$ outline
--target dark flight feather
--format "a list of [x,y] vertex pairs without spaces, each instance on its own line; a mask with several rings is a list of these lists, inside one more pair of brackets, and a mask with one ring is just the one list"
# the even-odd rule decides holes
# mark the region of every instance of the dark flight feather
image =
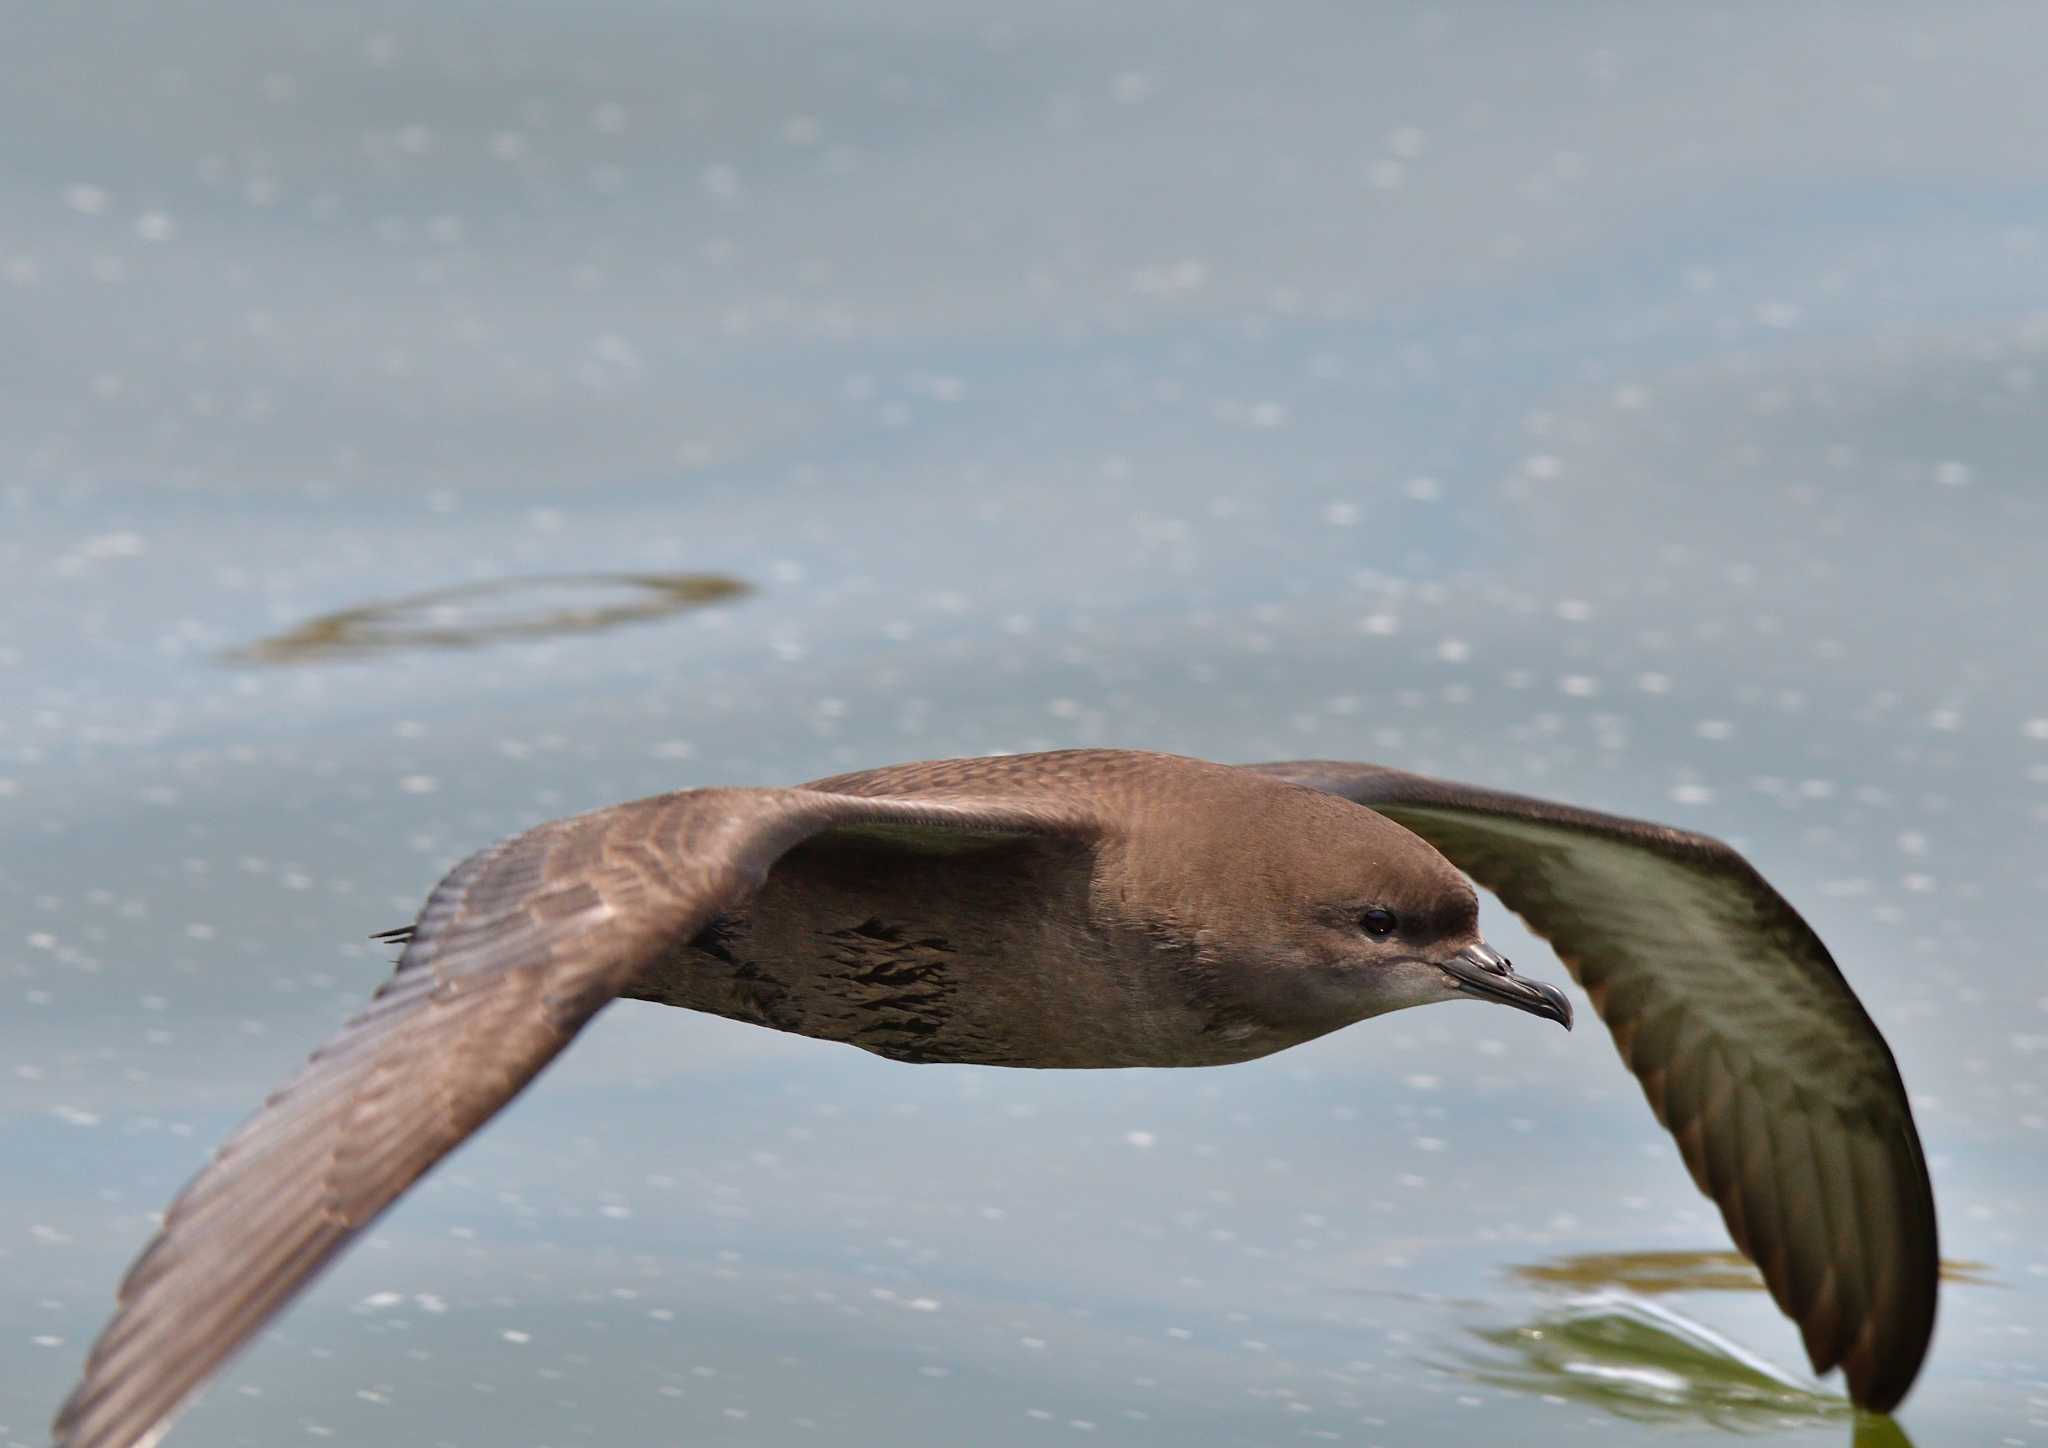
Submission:
[[1938,1243],[1931,1183],[1904,1087],[1889,1048],[1813,930],[1741,855],[1715,839],[1663,826],[1365,765],[1308,761],[1257,766],[1261,771],[1363,803],[1417,832],[1522,917],[1584,985],[1704,1194],[1717,1201],[1734,1241],[1758,1264],[1779,1307],[1799,1324],[1815,1371],[1840,1366],[1858,1405],[1887,1412],[1907,1393],[1930,1343],[1937,1297]]

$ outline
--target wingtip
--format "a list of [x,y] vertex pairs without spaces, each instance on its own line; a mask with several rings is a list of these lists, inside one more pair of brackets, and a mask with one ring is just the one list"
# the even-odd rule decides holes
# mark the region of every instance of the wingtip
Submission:
[[169,1431],[183,1404],[162,1415],[140,1431],[128,1432],[119,1424],[95,1424],[91,1422],[93,1402],[80,1400],[79,1392],[75,1390],[60,1408],[51,1423],[51,1448],[156,1448]]
[[1850,1398],[1860,1412],[1888,1417],[1906,1398],[1917,1380],[1931,1342],[1929,1337],[1904,1353],[1893,1353],[1891,1360],[1884,1360],[1874,1351],[1858,1351],[1846,1356],[1842,1364]]

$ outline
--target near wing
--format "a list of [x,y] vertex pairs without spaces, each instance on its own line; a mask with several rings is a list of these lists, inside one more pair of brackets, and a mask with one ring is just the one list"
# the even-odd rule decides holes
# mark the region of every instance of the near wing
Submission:
[[1939,1257],[1932,1190],[1908,1101],[1891,1052],[1818,938],[1787,902],[1736,851],[1706,836],[1366,765],[1311,761],[1252,767],[1368,806],[1414,831],[1497,895],[1553,947],[1588,992],[1703,1192],[1717,1201],[1734,1241],[1760,1268],[1778,1306],[1799,1324],[1815,1371],[1842,1366],[1853,1401],[1886,1412],[1905,1396],[1926,1353],[1935,1314]]
[[544,825],[470,857],[435,888],[412,929],[394,975],[360,1013],[234,1134],[170,1206],[162,1228],[124,1278],[116,1311],[52,1428],[57,1448],[121,1448],[154,1442],[181,1403],[421,1175],[506,1105],[643,967],[689,942],[718,914],[745,902],[783,852],[811,835],[842,825],[876,824],[941,831],[1075,834],[1090,827],[1067,812],[1010,802],[859,799],[800,790],[703,790],[660,796]]

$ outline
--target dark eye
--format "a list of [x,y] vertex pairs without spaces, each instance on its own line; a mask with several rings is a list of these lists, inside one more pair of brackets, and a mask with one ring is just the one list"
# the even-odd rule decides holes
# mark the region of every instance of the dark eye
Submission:
[[1392,911],[1377,907],[1365,911],[1359,918],[1360,927],[1369,935],[1375,937],[1383,937],[1393,932],[1398,924],[1397,918]]

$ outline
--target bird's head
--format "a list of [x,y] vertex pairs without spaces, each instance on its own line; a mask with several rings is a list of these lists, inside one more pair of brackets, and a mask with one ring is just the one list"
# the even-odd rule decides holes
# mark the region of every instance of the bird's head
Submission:
[[1475,999],[1509,1006],[1555,1021],[1570,1030],[1573,1018],[1570,1001],[1557,987],[1522,975],[1480,936],[1469,885],[1461,902],[1448,891],[1438,901],[1409,903],[1406,908],[1381,901],[1337,903],[1318,911],[1316,938],[1305,952],[1298,949],[1294,969],[1262,973],[1268,1012],[1291,1014],[1311,1025],[1326,1021],[1328,1028],[1414,1006],[1450,1000]]
[[[1573,1008],[1558,988],[1520,975],[1480,936],[1476,893],[1467,878],[1423,838],[1372,810],[1326,794],[1269,786],[1243,798],[1240,809],[1208,816],[1222,824],[1191,839],[1183,832],[1179,866],[1171,875],[1184,893],[1171,909],[1211,967],[1213,986],[1262,1025],[1284,1037],[1304,1040],[1373,1016],[1439,1001],[1474,999],[1511,1006],[1571,1027]],[[1208,858],[1189,870],[1189,849]]]

